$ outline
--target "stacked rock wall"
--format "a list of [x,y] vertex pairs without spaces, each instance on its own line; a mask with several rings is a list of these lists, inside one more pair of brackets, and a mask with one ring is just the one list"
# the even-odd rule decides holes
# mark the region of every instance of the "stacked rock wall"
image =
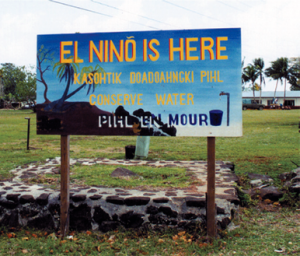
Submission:
[[[70,230],[99,230],[104,232],[115,229],[121,226],[125,228],[155,228],[171,227],[185,229],[206,223],[206,202],[205,197],[206,185],[204,181],[202,186],[195,188],[178,189],[172,188],[164,190],[143,190],[111,188],[100,186],[72,186],[70,190]],[[21,176],[54,171],[60,163],[58,158],[54,160],[48,160],[44,166],[30,166],[14,170],[16,177],[12,182],[0,182],[0,225],[12,227],[23,226],[41,229],[58,229],[60,213],[60,192],[38,185],[26,185],[19,181]],[[225,228],[231,221],[237,209],[239,201],[233,185],[236,178],[230,169],[222,162],[217,162],[216,191],[216,203],[217,221],[220,228]],[[205,181],[206,173],[206,163],[195,161],[186,162],[182,161],[173,162],[169,161],[137,161],[129,160],[125,161],[102,159],[95,159],[91,160],[72,160],[71,164],[79,163],[87,165],[96,164],[120,164],[129,165],[176,166],[186,167],[188,172],[196,179]]]

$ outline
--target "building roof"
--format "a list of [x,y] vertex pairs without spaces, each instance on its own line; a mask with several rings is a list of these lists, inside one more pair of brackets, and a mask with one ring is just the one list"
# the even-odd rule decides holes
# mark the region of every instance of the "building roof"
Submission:
[[[286,91],[286,98],[300,98],[300,91]],[[264,98],[273,98],[274,96],[274,91],[262,91],[262,93],[261,97]],[[247,92],[242,92],[242,97],[245,98],[253,98],[253,91],[245,91]],[[276,98],[283,98],[284,96],[284,91],[277,91],[276,94]],[[255,97],[260,97],[260,93],[259,91],[255,91]]]

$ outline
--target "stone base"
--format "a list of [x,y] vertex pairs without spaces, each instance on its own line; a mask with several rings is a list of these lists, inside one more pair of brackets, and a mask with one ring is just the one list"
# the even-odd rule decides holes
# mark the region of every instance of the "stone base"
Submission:
[[[126,160],[94,159],[72,159],[71,164],[80,163],[84,165],[103,164],[128,166],[133,165],[143,165],[161,167],[169,166],[176,167],[183,167],[187,169],[187,174],[192,176],[196,180],[201,180],[201,186],[181,189],[171,188],[163,190],[155,189],[147,190],[112,188],[100,186],[70,186],[70,230],[99,230],[103,232],[116,229],[121,226],[125,228],[138,228],[145,227],[154,229],[167,227],[171,228],[186,229],[200,225],[206,227],[206,162],[192,161],[148,161]],[[57,165],[60,165],[60,158],[47,160],[45,165],[31,165],[13,170],[15,177],[12,182],[0,182],[0,226],[7,226],[11,227],[24,226],[41,229],[59,229],[60,207],[60,192],[38,185],[26,185],[21,182],[22,177],[33,175],[57,172]],[[234,186],[236,177],[224,162],[216,162],[216,220],[219,228],[225,229],[234,217],[239,205],[239,200]]]

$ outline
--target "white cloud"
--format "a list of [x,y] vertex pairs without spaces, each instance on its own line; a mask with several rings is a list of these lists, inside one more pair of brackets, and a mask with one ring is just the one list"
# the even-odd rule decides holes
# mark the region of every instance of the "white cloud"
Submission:
[[9,62],[16,63],[19,65],[24,65],[28,64],[28,48],[32,48],[35,47],[36,33],[35,35],[37,20],[36,16],[32,13],[26,13],[22,15],[12,13],[3,15],[0,20],[0,32],[1,44],[2,46],[0,50],[0,62]]
[[116,9],[101,5],[88,0],[55,0],[64,3],[112,16],[109,17],[62,5],[46,0],[24,0],[20,1],[0,0],[1,4],[0,23],[0,36],[1,40],[0,57],[0,63],[11,62],[17,65],[35,64],[36,48],[36,35],[41,34],[104,32],[157,30],[238,27],[242,27],[242,45],[246,65],[255,58],[260,57],[264,58],[267,67],[272,60],[282,56],[287,57],[300,56],[300,39],[299,30],[300,18],[299,14],[300,6],[300,0],[196,0],[168,0],[178,7],[161,0],[97,0],[100,2],[115,7]]
[[243,42],[246,52],[253,57],[264,57],[270,61],[283,56],[290,57],[300,54],[298,46],[300,42],[300,38],[297,32],[300,22],[298,11],[300,7],[300,1],[273,1],[268,0],[259,5],[255,8],[252,8],[249,12],[239,15],[239,19],[242,25],[243,31]]

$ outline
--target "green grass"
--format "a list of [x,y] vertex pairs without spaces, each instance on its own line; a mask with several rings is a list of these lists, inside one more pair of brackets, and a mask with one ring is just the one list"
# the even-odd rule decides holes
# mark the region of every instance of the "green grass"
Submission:
[[[122,256],[129,255],[163,255],[167,256],[174,255],[186,256],[197,255],[210,255],[214,256],[233,255],[280,255],[274,250],[284,250],[283,254],[296,255],[300,255],[300,213],[296,214],[289,209],[279,209],[274,212],[266,211],[262,208],[254,208],[250,209],[241,209],[239,218],[235,220],[235,224],[238,228],[230,232],[222,231],[222,239],[215,240],[212,244],[209,244],[203,234],[196,232],[181,233],[175,230],[169,230],[161,232],[145,231],[129,231],[121,230],[104,234],[97,232],[72,232],[73,240],[66,239],[62,241],[56,238],[55,234],[50,234],[43,231],[31,230],[3,230],[0,236],[0,255],[102,255],[118,255]],[[8,238],[15,233],[16,237]]]
[[[163,188],[181,188],[188,187],[191,185],[201,184],[200,180],[191,179],[191,176],[186,176],[186,168],[173,168],[165,167],[161,168],[146,166],[134,166],[112,165],[101,165],[97,164],[90,166],[86,166],[79,164],[77,164],[71,167],[70,173],[71,171],[70,184],[87,185],[91,186],[95,185],[99,186],[99,185],[112,187],[133,188],[141,187],[142,188],[156,187]],[[33,178],[29,178],[22,181],[32,184],[44,184],[54,189],[60,189],[60,174],[47,174],[45,175],[39,175]],[[123,168],[125,167],[139,176],[134,176],[121,178],[111,177],[111,173],[117,168]]]
[[90,185],[108,185],[112,187],[120,187],[131,188],[139,186],[144,187],[148,186],[151,187],[187,187],[194,182],[190,179],[189,179],[184,168],[157,168],[145,166],[124,166],[126,168],[140,176],[134,177],[134,176],[129,179],[122,179],[109,176],[117,167],[124,168],[122,165],[117,166],[99,165],[93,165],[91,166],[74,166],[71,170],[72,173],[71,178],[71,183],[77,180],[85,184]]
[[[243,111],[243,137],[231,138],[216,138],[216,156],[217,160],[224,160],[233,161],[236,165],[236,173],[241,174],[248,172],[267,174],[274,178],[280,173],[289,171],[295,168],[293,161],[300,165],[299,155],[300,139],[298,130],[300,110],[280,111],[282,110],[274,111],[269,110],[259,111]],[[9,171],[17,166],[36,161],[42,161],[48,158],[52,158],[60,155],[60,136],[40,135],[36,135],[36,116],[32,111],[28,110],[19,111],[9,110],[0,110],[0,179],[9,178],[10,176]],[[206,150],[206,138],[196,137],[151,137],[150,142],[150,149],[148,159],[177,160],[206,160],[207,155]],[[130,136],[126,137],[106,136],[71,136],[70,143],[70,156],[74,158],[89,157],[101,157],[125,159],[125,145],[135,145],[137,138]],[[25,117],[31,117],[31,123],[30,146],[37,149],[28,151],[26,149],[27,127],[27,121]]]
[[[98,232],[84,233],[75,232],[73,236],[77,239],[61,241],[36,230],[3,230],[0,236],[0,255],[132,255],[187,255],[211,255],[215,256],[232,255],[279,255],[275,250],[284,249],[284,254],[300,255],[300,212],[290,208],[278,208],[272,205],[264,206],[254,207],[241,209],[239,217],[233,222],[240,227],[230,232],[222,231],[222,238],[217,240],[211,245],[206,243],[205,238],[201,232],[191,231],[185,234],[180,234],[176,231],[152,232],[128,231],[110,232],[104,235]],[[233,161],[236,165],[236,173],[240,175],[249,172],[267,174],[274,178],[280,173],[289,171],[295,168],[294,161],[300,166],[299,149],[300,145],[299,128],[300,110],[282,111],[243,111],[243,118],[244,136],[240,138],[216,138],[216,159]],[[52,158],[60,155],[60,136],[45,136],[36,135],[35,114],[29,111],[0,110],[0,179],[10,178],[9,171],[17,166],[36,161],[43,161],[47,158]],[[126,145],[135,145],[136,137],[71,136],[71,158],[89,157],[103,157],[124,159],[125,155],[124,149]],[[206,160],[206,138],[156,138],[152,137],[150,145],[149,159],[176,160]],[[31,117],[31,146],[39,149],[26,151],[27,123],[26,116]],[[16,238],[9,238],[11,232],[15,232]],[[83,177],[88,180],[94,172]]]

